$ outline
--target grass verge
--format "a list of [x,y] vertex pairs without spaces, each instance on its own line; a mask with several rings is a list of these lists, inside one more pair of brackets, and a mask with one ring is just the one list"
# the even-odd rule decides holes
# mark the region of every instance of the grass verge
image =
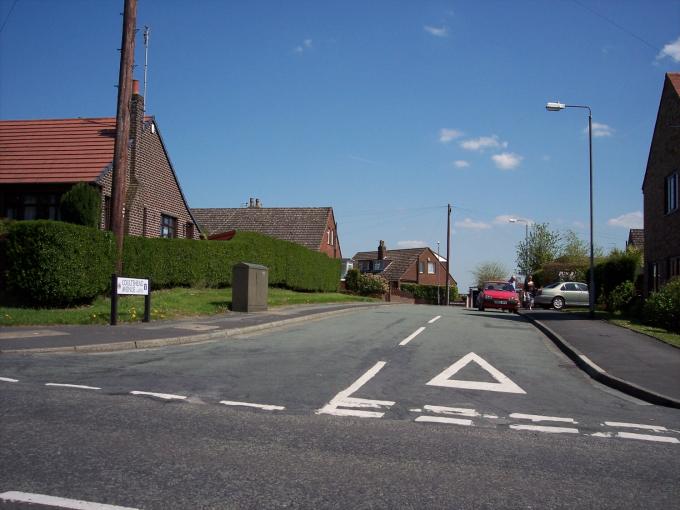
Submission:
[[[231,288],[215,289],[176,288],[156,291],[152,292],[151,305],[151,320],[175,319],[224,313],[229,311],[232,299]],[[110,320],[110,298],[99,297],[90,305],[70,308],[50,309],[39,309],[8,306],[0,306],[0,325],[8,326],[27,325],[82,324],[108,324]],[[268,297],[268,307],[278,307],[287,305],[333,303],[364,301],[375,301],[374,299],[338,293],[305,293],[270,287]],[[118,304],[118,323],[142,321],[144,311],[144,296],[120,296]]]

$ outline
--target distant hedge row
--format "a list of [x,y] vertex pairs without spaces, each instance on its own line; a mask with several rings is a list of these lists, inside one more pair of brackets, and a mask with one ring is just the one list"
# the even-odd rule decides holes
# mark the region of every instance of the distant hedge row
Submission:
[[[427,304],[439,304],[439,301],[444,302],[446,297],[446,289],[445,285],[438,286],[432,285],[408,284],[401,283],[401,289],[414,295],[415,298],[424,300]],[[451,284],[449,288],[449,302],[454,302],[458,300],[458,290],[456,285]]]
[[[126,236],[124,247],[124,275],[131,277],[150,277],[154,289],[184,286],[224,287],[231,285],[232,267],[239,262],[257,263],[269,267],[269,284],[304,291],[336,291],[338,286],[340,273],[340,261],[310,250],[296,244],[253,233],[239,233],[230,241],[198,241],[182,239],[156,239]],[[98,295],[108,292],[115,259],[115,242],[110,232],[54,221],[27,221],[11,223],[6,240],[0,244],[6,264],[4,277],[7,288],[11,294],[27,303],[40,306],[59,306],[88,302]]]

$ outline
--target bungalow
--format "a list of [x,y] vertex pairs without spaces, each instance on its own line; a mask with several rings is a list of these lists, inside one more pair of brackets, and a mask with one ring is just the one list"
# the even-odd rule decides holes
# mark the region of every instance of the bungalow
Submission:
[[438,256],[428,247],[405,249],[400,249],[387,251],[384,241],[381,240],[377,251],[365,252],[358,252],[353,258],[355,265],[361,273],[379,274],[389,282],[391,289],[400,289],[402,283],[409,283],[425,285],[446,285],[446,274],[451,285],[458,285],[453,277],[447,273],[446,266]]
[[330,257],[341,259],[342,255],[332,207],[281,208],[277,207],[264,208],[260,200],[251,198],[246,207],[236,208],[195,208],[191,210],[201,229],[210,239],[226,239],[229,231],[241,231],[254,232],[301,245],[311,250],[324,253]]
[[[0,217],[16,219],[60,219],[59,203],[61,196],[76,183],[85,182],[95,187],[101,194],[103,207],[100,228],[107,229],[109,224],[116,118],[83,118],[44,120],[0,120]],[[148,237],[181,237],[198,239],[200,234],[179,183],[155,119],[144,115],[144,101],[139,92],[139,84],[135,80],[131,106],[130,151],[124,221],[126,234]]]
[[666,73],[642,188],[644,196],[644,232],[645,294],[658,290],[662,285],[672,278],[680,275],[680,203],[679,199],[680,163],[680,73]]

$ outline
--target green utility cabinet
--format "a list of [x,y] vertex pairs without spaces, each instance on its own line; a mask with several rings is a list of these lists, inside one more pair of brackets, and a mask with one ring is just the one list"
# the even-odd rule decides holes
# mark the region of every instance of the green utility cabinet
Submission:
[[268,268],[264,266],[250,263],[241,262],[233,266],[232,273],[232,310],[239,312],[254,312],[267,310],[268,288]]

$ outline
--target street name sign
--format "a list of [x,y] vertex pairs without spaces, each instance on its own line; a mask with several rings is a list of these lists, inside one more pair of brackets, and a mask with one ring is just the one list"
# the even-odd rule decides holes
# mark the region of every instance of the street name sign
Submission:
[[120,295],[148,295],[149,289],[148,279],[129,278],[123,277],[117,277],[117,293]]

